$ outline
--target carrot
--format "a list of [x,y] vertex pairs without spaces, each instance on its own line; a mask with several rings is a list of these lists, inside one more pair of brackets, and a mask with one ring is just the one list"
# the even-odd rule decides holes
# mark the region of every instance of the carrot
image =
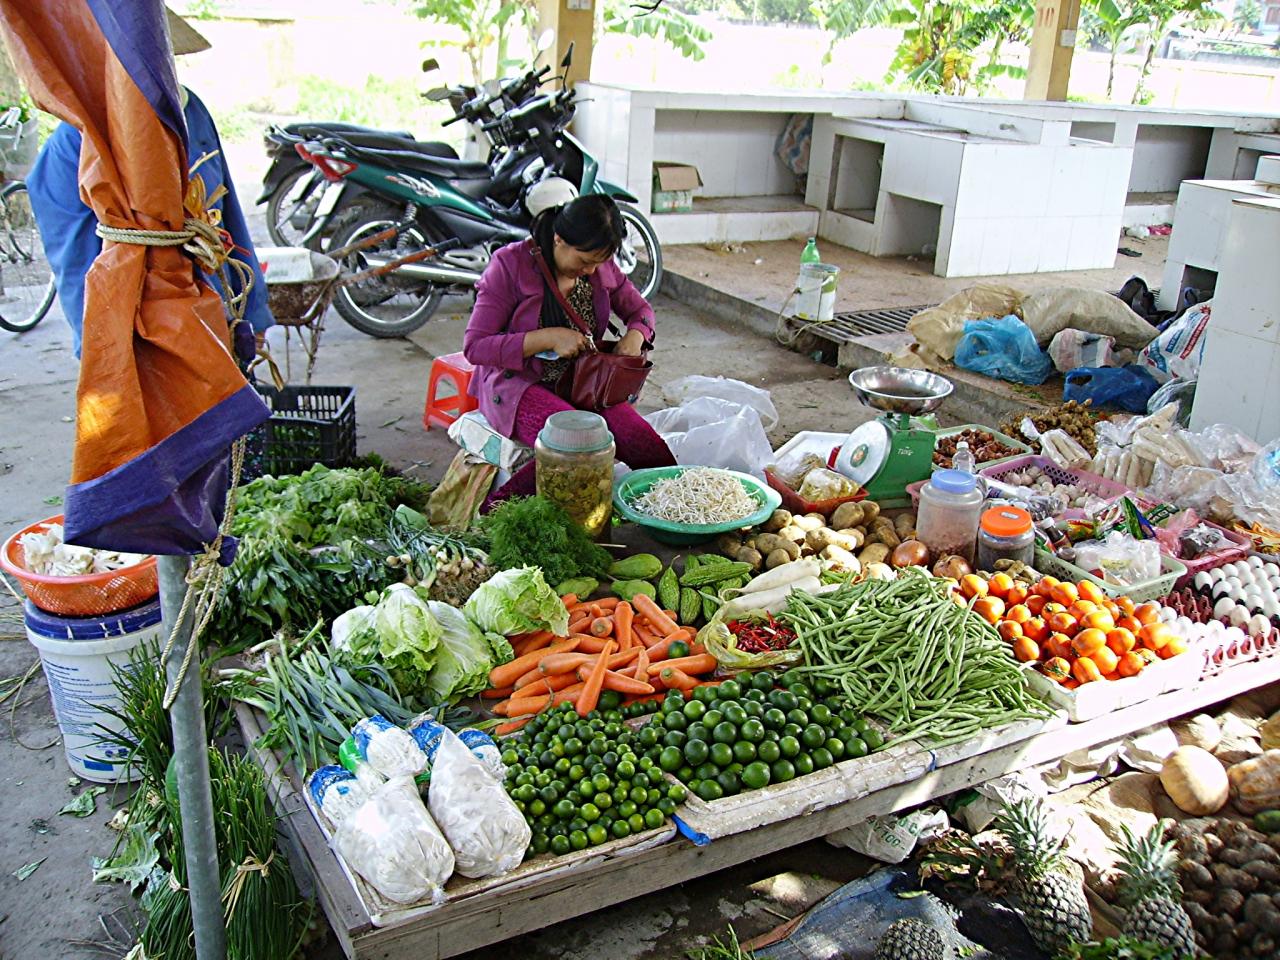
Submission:
[[679,629],[679,625],[659,607],[653,599],[642,593],[637,593],[633,598],[633,605],[636,613],[644,617],[664,636],[668,635]]
[[584,633],[589,629],[592,619],[589,615],[572,621],[569,625],[568,631],[570,635]]
[[633,635],[638,639],[643,646],[647,647],[651,646],[662,638],[654,636],[641,619],[637,618],[633,619],[632,628]]
[[572,652],[570,653],[560,653],[548,655],[538,662],[535,671],[543,675],[555,675],[570,672],[591,659],[590,654],[582,652]]
[[579,643],[576,649],[580,652],[595,654],[599,654],[603,650],[606,640],[588,635],[578,635]]
[[548,706],[551,699],[550,695],[539,696],[510,701],[507,710],[506,716],[512,718],[540,712]]
[[594,617],[603,616],[615,609],[620,600],[618,597],[611,597],[598,600],[591,601],[588,607]]
[[494,729],[494,733],[499,736],[510,734],[516,732],[528,723],[534,717],[530,716],[525,716],[518,719],[509,721],[500,725]]
[[[491,687],[501,687],[514,684],[524,673],[536,666],[549,651],[535,650],[518,657],[511,661],[494,668],[490,673],[489,679]],[[550,653],[570,652],[577,648],[577,641],[572,638],[558,639],[549,649]]]
[[537,666],[521,675],[513,686],[513,691],[518,691],[526,687],[530,684],[542,678],[543,675]]
[[577,712],[581,716],[585,716],[597,707],[605,673],[607,672],[609,655],[613,652],[613,641],[607,641],[601,655],[595,664],[589,677],[585,682],[582,692],[576,703]]
[[550,631],[540,631],[529,635],[520,641],[519,648],[519,655],[531,652],[548,647],[551,643],[557,639]]
[[699,682],[677,667],[665,666],[660,667],[662,681],[670,688],[685,691],[690,690],[698,686]]
[[480,695],[481,699],[488,699],[499,700],[509,698],[514,688],[510,686],[499,688],[490,688],[482,691]]
[[647,678],[649,662],[648,650],[643,646],[639,647],[633,675],[637,680],[643,681]]
[[668,660],[663,663],[654,664],[649,667],[650,675],[661,674],[664,669],[671,668],[679,670],[689,674],[700,674],[709,672],[717,668],[718,662],[714,656],[709,654],[704,654]]
[[572,671],[552,676],[540,676],[536,679],[522,688],[518,689],[512,699],[525,698],[556,691],[575,684],[577,680]]
[[690,631],[686,628],[681,628],[664,637],[656,643],[648,647],[648,652],[651,660],[665,659],[668,654],[668,650],[672,643],[679,641],[687,641],[692,639]]
[[585,686],[585,683],[578,683],[559,691],[552,695],[551,706],[555,706],[565,702],[577,703]]
[[493,713],[500,716],[507,716],[507,709],[510,703],[510,699],[506,699],[497,703],[490,708]]
[[654,687],[646,682],[628,677],[614,671],[606,671],[603,681],[603,688],[633,695],[646,695],[655,692]]
[[576,606],[579,602],[577,595],[572,593],[568,593],[559,597],[567,610]]
[[624,601],[619,603],[615,609],[614,620],[615,634],[618,640],[620,649],[626,649],[630,647],[632,642],[632,625],[634,617],[634,609],[630,603]]
[[[549,665],[551,669],[544,669],[542,673],[558,675],[584,667],[591,668],[600,655],[592,655],[581,653],[574,653],[569,655],[559,654],[547,658],[543,662],[552,661]],[[608,658],[608,669],[614,669],[632,662],[638,655],[638,650],[633,649],[612,654]]]
[[612,617],[606,616],[602,616],[593,620],[590,626],[590,633],[594,636],[602,638],[607,637],[613,633],[614,629],[614,621]]

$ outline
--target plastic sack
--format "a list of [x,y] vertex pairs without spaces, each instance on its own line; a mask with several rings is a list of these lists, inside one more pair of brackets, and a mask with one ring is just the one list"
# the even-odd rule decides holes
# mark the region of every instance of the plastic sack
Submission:
[[999,284],[977,284],[949,297],[936,306],[919,312],[909,319],[906,330],[916,339],[912,350],[927,366],[939,366],[952,360],[967,321],[1019,314],[1024,292]]
[[1080,404],[1090,400],[1095,408],[1116,407],[1132,413],[1146,413],[1148,401],[1159,385],[1153,377],[1141,367],[1130,365],[1122,368],[1102,367],[1088,367],[1071,370],[1065,377],[1063,396],[1064,402],[1073,400]]
[[1041,350],[1029,328],[1015,316],[1010,315],[1005,317],[965,322],[964,333],[955,350],[955,364],[959,367],[999,379],[1028,384],[1042,384],[1053,372],[1053,362]]
[[[737,639],[718,612],[713,618],[698,631],[696,641],[715,657],[720,666],[728,670],[756,670],[796,664],[802,659],[803,653],[797,648],[755,653],[738,649]],[[736,616],[734,620],[766,620],[767,615],[763,611]]]
[[307,778],[306,787],[316,806],[335,824],[341,824],[372,797],[372,792],[350,771],[337,765],[326,765],[317,769]]
[[512,870],[521,863],[532,837],[531,829],[520,811],[509,798],[504,788],[456,735],[446,729],[438,742],[432,766],[432,777],[428,794],[428,807],[453,851],[457,871],[464,876],[474,878],[498,875]]
[[824,838],[830,844],[847,848],[885,863],[895,864],[905,861],[921,838],[927,840],[944,832],[950,825],[946,812],[936,808],[923,808],[902,816],[874,816],[862,822],[829,835]]
[[679,406],[697,398],[714,398],[727,401],[739,406],[749,407],[759,413],[764,430],[771,430],[778,424],[778,413],[768,391],[740,381],[720,376],[689,375],[670,382],[663,387],[662,392],[668,403]]
[[1124,586],[1149,581],[1159,576],[1161,572],[1161,556],[1158,542],[1154,540],[1136,540],[1127,534],[1113,532],[1103,541],[1090,541],[1077,544],[1075,550],[1075,564],[1111,583]]
[[693,398],[676,407],[664,409],[648,415],[645,419],[663,439],[679,464],[705,466],[734,470],[763,478],[763,466],[772,460],[772,447],[768,439],[761,413],[755,407],[723,398],[703,396]]
[[497,476],[499,468],[461,449],[453,459],[440,483],[430,494],[427,503],[427,512],[431,525],[439,528],[465,530],[473,523]]
[[1174,378],[1186,380],[1196,380],[1200,370],[1212,312],[1212,299],[1192,307],[1160,333],[1156,338],[1141,351],[1138,362],[1149,369],[1152,375],[1162,383]]
[[425,808],[412,778],[397,777],[381,785],[370,798],[340,824],[335,837],[335,847],[348,866],[389,899],[402,903],[415,903],[428,898],[437,903],[444,900],[444,886],[454,871],[455,859],[445,838]]
[[989,780],[964,793],[952,813],[953,818],[960,822],[968,832],[975,835],[985,830],[1005,807],[1022,799],[1044,799],[1048,794],[1043,782],[1039,777],[1028,773],[1015,773]]
[[[458,737],[476,758],[495,779],[502,781],[506,775],[506,766],[501,761],[498,747],[489,735],[480,730],[468,728],[458,732]],[[407,729],[427,758],[429,766],[434,763],[437,751],[448,729],[430,713],[424,713],[410,722]]]
[[413,777],[423,772],[427,766],[427,758],[410,735],[379,714],[357,722],[351,732],[351,741],[354,745],[357,758],[388,779],[401,776]]
[[1115,340],[1109,336],[1069,328],[1056,333],[1049,345],[1047,351],[1056,368],[1063,373],[1081,367],[1109,367],[1114,365],[1113,360]]
[[1100,290],[1080,288],[1054,288],[1038,291],[1028,296],[1022,301],[1020,315],[1041,345],[1048,345],[1059,332],[1068,328],[1113,337],[1119,346],[1135,350],[1145,347],[1156,335],[1156,329],[1115,295]]

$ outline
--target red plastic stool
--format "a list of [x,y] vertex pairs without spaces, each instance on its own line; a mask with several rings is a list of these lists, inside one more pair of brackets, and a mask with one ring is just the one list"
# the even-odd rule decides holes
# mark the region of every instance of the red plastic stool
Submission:
[[[460,352],[433,359],[431,367],[423,419],[424,428],[428,430],[434,425],[446,429],[462,415],[478,407],[477,401],[467,392],[474,368]],[[442,381],[453,386],[453,392],[442,396],[439,392]]]

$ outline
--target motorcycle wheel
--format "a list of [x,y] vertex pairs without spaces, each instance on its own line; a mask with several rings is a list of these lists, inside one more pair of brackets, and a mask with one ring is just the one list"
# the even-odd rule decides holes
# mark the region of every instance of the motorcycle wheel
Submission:
[[302,195],[314,170],[309,166],[302,166],[286,174],[268,200],[266,215],[266,227],[272,242],[278,246],[294,247],[305,246],[317,251],[321,249],[321,238],[317,235],[304,244],[302,238],[312,227],[317,207],[324,192],[324,184],[318,184],[304,199]]
[[660,289],[663,271],[661,247],[653,227],[639,211],[625,204],[618,204],[625,227],[625,233],[622,246],[616,254],[614,259],[617,266],[633,283],[646,300],[650,300]]
[[[357,330],[377,338],[393,338],[404,337],[423,326],[437,310],[446,290],[446,286],[387,275],[339,287],[334,299],[334,305],[345,320]],[[332,238],[330,249],[341,248],[371,234],[377,233],[400,222],[398,211],[388,205],[362,205],[363,209],[352,211],[354,215]],[[366,270],[365,254],[373,252],[390,257],[401,256],[430,242],[438,242],[445,238],[419,224],[399,240],[351,253],[343,259],[340,266],[346,275]]]

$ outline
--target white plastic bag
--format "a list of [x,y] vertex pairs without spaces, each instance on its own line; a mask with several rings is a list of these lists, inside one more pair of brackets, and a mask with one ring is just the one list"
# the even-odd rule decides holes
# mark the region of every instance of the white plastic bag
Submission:
[[756,407],[717,397],[703,396],[688,400],[679,406],[658,411],[644,418],[667,443],[678,464],[705,466],[734,470],[763,478],[763,466],[772,460],[772,449],[761,414]]
[[1162,383],[1174,378],[1197,381],[1209,329],[1212,299],[1191,307],[1141,351],[1138,362],[1149,369],[1153,376]]
[[1065,373],[1080,367],[1096,368],[1117,365],[1114,361],[1115,339],[1109,336],[1069,328],[1056,333],[1048,347],[1048,353],[1058,371]]
[[778,424],[778,413],[768,391],[730,378],[699,375],[689,375],[666,384],[661,391],[669,404],[678,406],[700,397],[714,398],[728,401],[736,405],[749,407],[758,412],[765,430],[771,430]]
[[340,824],[370,799],[372,793],[354,774],[342,767],[334,765],[327,765],[317,769],[306,780],[307,789],[314,802],[333,823]]
[[449,845],[425,808],[411,777],[396,777],[380,786],[369,799],[339,825],[334,846],[348,865],[387,898],[402,903],[415,903],[429,897],[437,904],[444,899],[444,886],[454,871],[455,861]]
[[1006,806],[1024,798],[1041,799],[1046,797],[1048,792],[1041,778],[1027,773],[1019,772],[990,780],[975,787],[973,797],[953,811],[954,817],[972,834],[977,834],[986,829]]
[[886,863],[895,864],[905,861],[921,838],[928,839],[941,833],[949,827],[949,821],[945,812],[937,808],[923,808],[900,817],[894,816],[874,817],[824,837],[828,843],[846,848]]
[[405,731],[391,723],[382,716],[377,715],[358,721],[350,733],[358,758],[387,779],[402,776],[415,777],[427,768],[427,758],[413,738]]
[[532,837],[532,832],[523,815],[509,798],[504,788],[454,733],[445,730],[440,739],[432,763],[432,774],[428,794],[428,806],[453,850],[457,871],[467,877],[476,878],[497,875],[510,871],[520,864]]

